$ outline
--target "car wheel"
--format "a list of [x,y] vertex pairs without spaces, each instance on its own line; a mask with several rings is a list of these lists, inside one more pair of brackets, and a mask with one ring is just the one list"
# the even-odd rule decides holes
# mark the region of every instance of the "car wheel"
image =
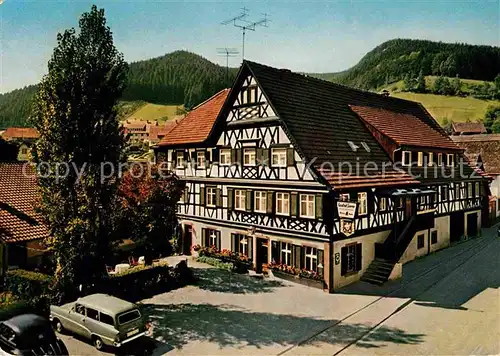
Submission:
[[104,348],[104,344],[102,340],[99,337],[95,336],[93,338],[93,343],[96,349],[100,351],[101,350]]
[[54,319],[54,327],[57,332],[61,334],[64,332],[64,328],[62,324],[58,319]]

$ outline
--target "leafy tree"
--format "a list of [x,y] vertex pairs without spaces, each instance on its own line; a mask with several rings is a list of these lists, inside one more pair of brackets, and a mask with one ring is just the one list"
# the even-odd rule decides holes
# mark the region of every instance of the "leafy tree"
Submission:
[[493,130],[493,124],[500,119],[500,106],[489,106],[486,111],[485,116],[483,120],[485,127],[488,131],[488,132],[492,132]]
[[90,11],[83,14],[79,21],[79,33],[70,28],[57,36],[58,43],[48,64],[48,73],[42,80],[35,100],[31,121],[41,134],[35,146],[34,159],[40,168],[38,183],[41,196],[40,211],[50,229],[52,237],[45,241],[53,252],[57,262],[56,279],[60,300],[75,298],[76,286],[97,283],[105,272],[105,264],[114,230],[114,200],[119,181],[118,171],[125,140],[120,128],[115,106],[124,89],[127,67],[122,55],[114,46],[111,30],[107,25],[103,9],[92,6]]
[[443,66],[442,65],[444,62],[448,57],[447,53],[439,52],[434,56],[431,67],[432,69],[432,74],[439,75],[443,75],[442,70]]
[[442,119],[442,126],[445,131],[448,135],[451,135],[453,130],[453,122],[452,120],[448,120],[446,117]]
[[414,80],[411,75],[410,73],[406,73],[404,77],[403,82],[402,91],[409,92],[407,91],[412,91],[414,87]]
[[183,185],[175,175],[163,169],[161,165],[151,165],[145,166],[135,165],[123,176],[119,193],[121,204],[122,226],[133,241],[144,246],[146,264],[151,264],[154,254],[170,255],[172,248],[169,241],[177,225],[176,205],[179,200],[183,190]]
[[425,77],[423,73],[423,70],[420,70],[417,80],[416,86],[415,90],[420,93],[425,93],[426,91],[426,86]]
[[491,132],[494,133],[500,133],[500,118],[497,118],[493,123],[491,127]]
[[18,152],[19,148],[18,147],[15,143],[5,141],[0,135],[0,162],[12,162],[17,161]]
[[459,77],[457,76],[452,80],[451,85],[451,91],[452,95],[461,95],[462,93],[462,83]]

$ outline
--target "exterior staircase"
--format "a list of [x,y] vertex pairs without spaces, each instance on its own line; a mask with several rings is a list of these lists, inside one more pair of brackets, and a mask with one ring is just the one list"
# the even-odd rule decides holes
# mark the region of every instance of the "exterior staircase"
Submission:
[[395,265],[395,262],[387,260],[380,258],[375,258],[369,266],[368,268],[362,276],[360,281],[363,281],[374,284],[381,285],[387,281]]
[[373,284],[381,285],[387,281],[394,267],[404,253],[417,231],[434,228],[434,212],[425,214],[414,215],[408,220],[395,225],[393,229],[387,238],[383,243],[375,243],[375,258],[368,267],[364,274],[360,279]]

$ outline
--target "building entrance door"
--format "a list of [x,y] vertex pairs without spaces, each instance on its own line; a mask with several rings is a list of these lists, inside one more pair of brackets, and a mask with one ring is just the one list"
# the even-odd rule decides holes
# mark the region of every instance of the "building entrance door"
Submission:
[[256,272],[258,273],[262,273],[262,269],[263,265],[268,263],[269,249],[269,240],[264,238],[257,238],[256,259]]
[[467,215],[467,236],[469,237],[473,237],[477,236],[477,226],[478,214],[476,213],[471,214]]

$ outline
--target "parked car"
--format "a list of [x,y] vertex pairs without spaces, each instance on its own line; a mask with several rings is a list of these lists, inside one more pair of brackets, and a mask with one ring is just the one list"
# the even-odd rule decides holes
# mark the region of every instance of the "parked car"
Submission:
[[66,330],[84,337],[92,341],[93,345],[99,350],[103,349],[105,345],[119,347],[146,334],[147,330],[146,323],[138,307],[134,304],[112,296],[104,294],[92,294],[78,299],[77,301],[60,306],[50,306],[50,318],[56,330],[61,333]]
[[40,316],[32,314],[22,314],[9,319],[0,323],[0,356],[14,355],[18,356],[53,355],[69,355],[66,347],[62,341],[57,338],[48,320]]

